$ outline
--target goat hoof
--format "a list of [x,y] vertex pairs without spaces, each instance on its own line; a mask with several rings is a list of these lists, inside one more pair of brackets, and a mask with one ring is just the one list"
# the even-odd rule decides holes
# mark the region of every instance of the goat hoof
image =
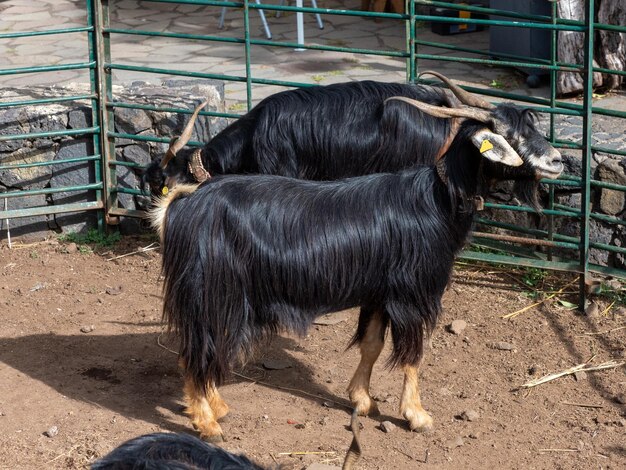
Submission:
[[372,417],[379,416],[380,412],[377,405],[371,397],[366,393],[352,393],[350,397],[351,401],[359,416],[368,416]]
[[422,410],[421,412],[407,411],[404,414],[405,419],[408,421],[410,430],[416,432],[423,433],[427,433],[433,430],[433,419],[429,414]]

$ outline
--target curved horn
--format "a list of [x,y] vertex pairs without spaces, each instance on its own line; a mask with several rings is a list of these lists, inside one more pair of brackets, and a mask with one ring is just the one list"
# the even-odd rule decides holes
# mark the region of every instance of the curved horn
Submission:
[[200,111],[208,104],[208,99],[196,107],[181,135],[177,138],[172,139],[169,147],[164,157],[161,162],[161,168],[165,168],[171,159],[176,156],[177,152],[185,146],[191,138],[194,125]]
[[492,117],[490,112],[484,109],[468,108],[452,108],[436,106],[402,96],[396,96],[385,99],[385,103],[390,100],[397,100],[406,102],[426,113],[435,117],[444,118],[465,118],[477,120],[481,122],[487,122],[491,121]]
[[434,71],[424,71],[419,74],[417,78],[427,74],[432,75],[438,78],[446,84],[452,92],[463,104],[484,109],[490,110],[495,108],[495,106],[479,97],[464,90],[458,85],[454,84],[450,79],[439,73]]

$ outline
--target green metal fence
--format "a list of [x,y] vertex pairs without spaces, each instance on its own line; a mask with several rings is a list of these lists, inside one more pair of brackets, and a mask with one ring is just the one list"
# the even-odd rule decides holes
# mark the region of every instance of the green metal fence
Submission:
[[[340,52],[399,59],[405,62],[406,82],[415,83],[422,63],[426,61],[446,61],[504,68],[530,68],[548,71],[550,79],[550,92],[547,98],[532,97],[491,88],[464,87],[469,91],[495,99],[514,100],[536,110],[549,119],[547,136],[556,148],[580,150],[580,176],[565,174],[558,180],[544,182],[549,188],[549,205],[545,211],[548,221],[546,229],[529,228],[499,221],[494,218],[478,217],[474,243],[484,249],[463,252],[465,258],[490,262],[545,268],[580,273],[580,303],[584,306],[585,296],[584,282],[592,272],[626,278],[626,271],[589,263],[589,249],[595,249],[626,256],[626,247],[595,241],[590,231],[590,220],[624,226],[624,219],[590,211],[592,192],[604,188],[625,193],[626,186],[592,179],[591,164],[593,151],[626,157],[626,150],[615,150],[592,144],[592,125],[595,116],[605,116],[626,121],[626,113],[593,106],[593,72],[626,75],[626,71],[614,71],[593,66],[595,33],[600,30],[626,33],[626,26],[593,23],[594,0],[586,2],[585,21],[558,19],[556,2],[551,2],[551,15],[523,14],[517,12],[438,1],[406,1],[406,13],[376,13],[346,9],[314,8],[227,1],[203,0],[150,0],[141,4],[195,5],[227,8],[229,17],[243,15],[243,37],[235,37],[222,34],[196,34],[153,31],[144,29],[112,27],[110,18],[117,2],[106,0],[86,0],[87,22],[86,27],[35,32],[1,33],[0,39],[23,36],[87,33],[86,49],[87,61],[72,64],[0,70],[0,75],[41,73],[54,70],[85,69],[89,71],[91,90],[90,94],[24,102],[0,103],[0,108],[66,101],[90,100],[94,126],[61,133],[6,135],[0,137],[0,141],[69,135],[91,135],[95,154],[86,156],[81,160],[94,162],[97,182],[61,189],[65,191],[96,190],[96,199],[89,203],[18,210],[0,210],[0,219],[64,211],[98,210],[101,224],[114,222],[117,217],[143,217],[143,212],[121,208],[118,202],[118,193],[138,194],[137,190],[119,187],[116,182],[116,167],[130,164],[116,160],[116,143],[121,139],[146,142],[166,142],[165,138],[116,132],[113,112],[117,107],[189,114],[190,110],[175,108],[160,109],[156,107],[118,100],[113,92],[114,71],[129,71],[147,74],[213,79],[246,84],[246,109],[252,108],[254,87],[272,85],[279,91],[287,87],[310,86],[314,84],[258,77],[253,73],[252,48],[256,46]],[[328,44],[291,42],[261,39],[251,33],[250,17],[261,9],[266,12],[319,13],[325,18],[341,16],[395,20],[404,32],[406,47],[401,50],[351,48]],[[112,60],[111,49],[120,35],[188,40],[210,44],[235,44],[240,46],[246,72],[238,75],[143,66]],[[519,28],[548,31],[551,37],[549,59],[490,52],[451,44],[443,39],[439,42],[420,40],[416,32],[427,23],[437,23],[508,27],[512,32]],[[561,63],[557,57],[558,32],[578,32],[585,36],[584,64]],[[556,99],[557,72],[580,72],[584,78],[583,102],[578,103]],[[582,117],[582,142],[557,138],[556,121],[563,116]],[[559,205],[554,189],[565,187],[581,193],[579,207]],[[557,232],[555,222],[565,217],[580,224],[578,237]],[[439,7],[468,13],[474,17],[443,17],[425,13],[421,7]],[[485,204],[491,211],[534,212],[530,207],[500,204]],[[489,227],[508,230],[514,236],[499,237],[489,233]],[[30,196],[26,191],[11,191],[0,196],[4,198]],[[237,118],[235,113],[202,112],[203,115]],[[0,170],[10,168],[0,163]],[[43,163],[53,165],[59,161]]]

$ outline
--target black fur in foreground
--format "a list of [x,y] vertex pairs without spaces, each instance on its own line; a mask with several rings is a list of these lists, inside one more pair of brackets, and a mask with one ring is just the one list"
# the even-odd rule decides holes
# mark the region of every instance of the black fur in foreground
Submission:
[[96,462],[91,466],[91,470],[265,470],[264,468],[254,463],[243,455],[236,455],[186,434],[160,433],[154,433],[134,438],[119,446],[106,456]]

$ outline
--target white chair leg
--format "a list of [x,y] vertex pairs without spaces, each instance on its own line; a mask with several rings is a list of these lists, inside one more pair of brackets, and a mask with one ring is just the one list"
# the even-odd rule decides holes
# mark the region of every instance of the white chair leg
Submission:
[[221,11],[221,13],[218,24],[218,29],[223,29],[224,25],[226,12],[227,8],[225,7],[223,7]]
[[[315,15],[319,29],[323,29],[324,27],[324,25],[322,19],[320,15],[316,13]],[[311,0],[311,1],[313,8],[318,8],[316,0]]]
[[[267,39],[272,39],[272,35],[263,10],[258,10],[263,26]],[[255,0],[256,5],[261,5],[261,1],[259,0]]]
[[[282,11],[278,10],[277,12],[276,10],[275,16],[276,18],[280,18],[282,15]],[[284,6],[285,2],[285,0],[280,0],[279,6]]]
[[[263,10],[258,10],[267,39],[272,39],[272,35]],[[218,23],[218,29],[224,29],[225,18],[227,7],[222,7],[221,14]],[[262,5],[260,0],[254,0],[258,5]]]

